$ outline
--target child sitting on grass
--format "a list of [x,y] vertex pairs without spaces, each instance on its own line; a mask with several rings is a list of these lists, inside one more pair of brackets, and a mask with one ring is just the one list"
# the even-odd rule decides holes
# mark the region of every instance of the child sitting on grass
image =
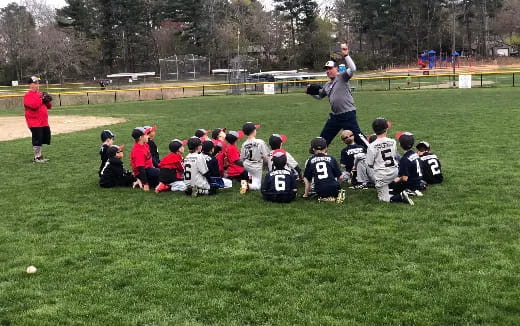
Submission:
[[182,141],[174,138],[169,145],[170,153],[161,160],[159,164],[160,171],[159,176],[159,183],[155,190],[156,194],[157,193],[169,190],[174,191],[185,191],[186,187],[183,176],[184,176],[184,170],[183,166],[184,162],[182,155],[184,151],[184,147]]
[[266,174],[262,187],[262,191],[263,199],[267,201],[283,203],[289,203],[295,199],[297,191],[296,178],[296,174],[292,171],[286,168],[287,164],[287,153],[282,149],[277,149],[271,153],[271,158],[273,170],[272,170]]
[[99,182],[100,186],[104,188],[119,187],[131,187],[136,180],[132,173],[124,168],[122,160],[123,156],[124,156],[123,151],[124,145],[117,146],[112,144],[106,151],[107,156],[108,158],[103,168],[100,173],[100,178]]
[[311,183],[314,183],[314,189],[319,201],[325,201],[341,203],[344,201],[345,191],[340,189],[341,173],[338,163],[334,157],[327,155],[327,144],[325,139],[321,137],[316,137],[311,142],[311,150],[314,155],[307,160],[304,173],[305,189],[304,198],[309,198],[311,187]]

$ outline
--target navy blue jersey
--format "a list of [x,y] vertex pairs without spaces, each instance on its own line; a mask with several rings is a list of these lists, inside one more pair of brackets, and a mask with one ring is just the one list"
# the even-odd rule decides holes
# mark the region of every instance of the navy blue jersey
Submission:
[[262,186],[262,193],[265,200],[277,202],[290,202],[295,198],[297,186],[296,183],[296,174],[289,170],[283,169],[281,170],[274,170],[266,174]]
[[148,140],[148,144],[150,151],[150,153],[152,157],[152,160],[154,167],[158,168],[159,166],[160,161],[158,149],[156,143],[151,139]]
[[355,144],[352,144],[347,146],[341,151],[341,156],[340,161],[341,165],[344,165],[347,172],[351,172],[355,167],[354,165],[355,161],[355,157],[362,158],[366,157],[366,150],[363,146]]
[[438,159],[437,155],[429,152],[425,152],[420,158],[421,162],[421,168],[423,175],[423,180],[428,184],[438,184],[443,182],[443,178],[440,160]]
[[421,166],[419,156],[412,150],[408,150],[401,158],[399,163],[399,167],[398,176],[407,176],[408,178],[405,184],[407,189],[414,190],[419,190],[422,178]]
[[101,160],[101,164],[99,170],[98,175],[101,176],[101,172],[105,165],[108,159],[108,155],[107,151],[110,146],[106,144],[103,144],[101,147],[99,152]]
[[115,157],[110,157],[106,162],[103,168],[100,173],[100,178],[99,183],[101,187],[109,188],[112,187],[127,187],[131,186],[135,179],[129,171],[124,169],[123,162],[119,159]]
[[214,155],[203,154],[204,157],[206,161],[206,164],[208,168],[208,173],[205,175],[209,178],[210,177],[221,177],[219,170],[218,162]]
[[341,174],[339,166],[335,158],[325,154],[317,154],[308,159],[305,169],[304,176],[308,181],[314,181],[314,188],[318,196],[323,197],[336,197],[340,187],[337,179]]

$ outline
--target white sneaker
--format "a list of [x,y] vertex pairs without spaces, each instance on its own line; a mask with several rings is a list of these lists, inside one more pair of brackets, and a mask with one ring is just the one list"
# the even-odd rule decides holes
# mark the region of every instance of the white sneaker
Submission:
[[133,186],[131,187],[135,188],[139,187],[141,190],[143,187],[142,183],[140,179],[137,179],[133,184]]
[[414,205],[414,203],[412,199],[410,197],[407,191],[406,190],[401,192],[401,197],[403,201],[403,202],[407,203],[412,206]]

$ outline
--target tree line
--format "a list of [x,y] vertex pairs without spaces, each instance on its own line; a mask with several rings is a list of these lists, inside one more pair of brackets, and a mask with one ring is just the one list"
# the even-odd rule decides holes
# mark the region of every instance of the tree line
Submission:
[[176,55],[193,54],[207,57],[212,68],[229,68],[231,59],[240,54],[258,59],[259,69],[320,69],[324,61],[338,56],[337,44],[342,41],[348,41],[361,69],[371,69],[383,64],[413,62],[422,51],[431,49],[448,54],[454,49],[466,55],[483,57],[491,55],[490,49],[499,42],[518,46],[520,42],[520,0],[334,0],[321,7],[313,0],[273,0],[273,10],[267,11],[257,0],[66,0],[66,7],[54,10],[46,6],[44,0],[32,0],[9,4],[0,10],[0,50],[3,55],[0,64],[0,83],[4,84],[38,73],[47,79],[58,82],[104,76],[109,73],[123,72],[158,71],[159,59]]

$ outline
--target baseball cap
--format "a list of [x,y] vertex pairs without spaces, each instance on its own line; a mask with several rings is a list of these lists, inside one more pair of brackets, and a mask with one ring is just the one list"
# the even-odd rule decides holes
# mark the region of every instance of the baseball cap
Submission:
[[39,83],[41,79],[39,77],[35,76],[32,76],[28,78],[27,82],[28,84],[35,83]]
[[272,134],[269,139],[269,144],[272,149],[277,149],[281,147],[281,144],[286,142],[287,140],[287,136],[279,134]]
[[421,150],[421,148],[425,150],[430,150],[430,144],[428,142],[424,141],[420,141],[416,146],[417,149],[420,150]]
[[189,138],[187,144],[190,151],[193,150],[194,150],[199,146],[201,145],[201,141],[198,137],[192,136],[194,137]]
[[198,129],[196,130],[194,135],[199,138],[205,136],[209,133],[209,130],[202,129]]
[[114,145],[110,146],[107,150],[107,156],[109,157],[113,157],[115,156],[117,152],[122,151],[124,148],[124,144],[120,145]]
[[134,140],[138,140],[139,138],[140,137],[144,135],[146,130],[144,127],[138,127],[134,128],[131,135]]
[[174,139],[170,142],[169,147],[169,148],[172,153],[176,153],[183,145],[183,142],[181,140],[177,139]]
[[211,140],[204,140],[206,141],[202,142],[202,151],[203,153],[207,153],[209,154],[212,149],[213,149],[215,145],[214,144]]
[[282,149],[278,149],[274,151],[273,150],[272,158],[273,166],[278,170],[283,169],[285,166],[287,162],[287,160],[286,151]]
[[239,132],[235,131],[228,131],[226,135],[226,141],[229,143],[234,143],[237,139],[241,139],[243,136],[243,132],[241,135]]
[[379,135],[380,134],[384,133],[386,129],[388,129],[391,125],[385,118],[379,117],[374,120],[372,124],[372,127],[375,133]]
[[226,128],[217,128],[212,131],[212,139],[217,139],[221,131],[222,132],[226,133]]
[[403,149],[409,149],[413,147],[414,140],[414,136],[412,133],[408,132],[403,132],[398,139],[400,144]]
[[100,137],[102,142],[104,142],[108,139],[115,138],[116,134],[113,133],[109,130],[103,130]]
[[250,134],[255,130],[260,128],[260,124],[255,124],[251,122],[247,122],[243,125],[242,130],[246,136]]
[[336,67],[336,65],[335,61],[330,60],[328,61],[324,64],[323,68]]
[[142,127],[144,128],[144,134],[148,134],[156,130],[157,128],[157,126],[155,125],[153,126],[146,126]]
[[311,149],[314,150],[322,150],[328,147],[327,146],[326,140],[322,137],[315,137],[311,142]]

